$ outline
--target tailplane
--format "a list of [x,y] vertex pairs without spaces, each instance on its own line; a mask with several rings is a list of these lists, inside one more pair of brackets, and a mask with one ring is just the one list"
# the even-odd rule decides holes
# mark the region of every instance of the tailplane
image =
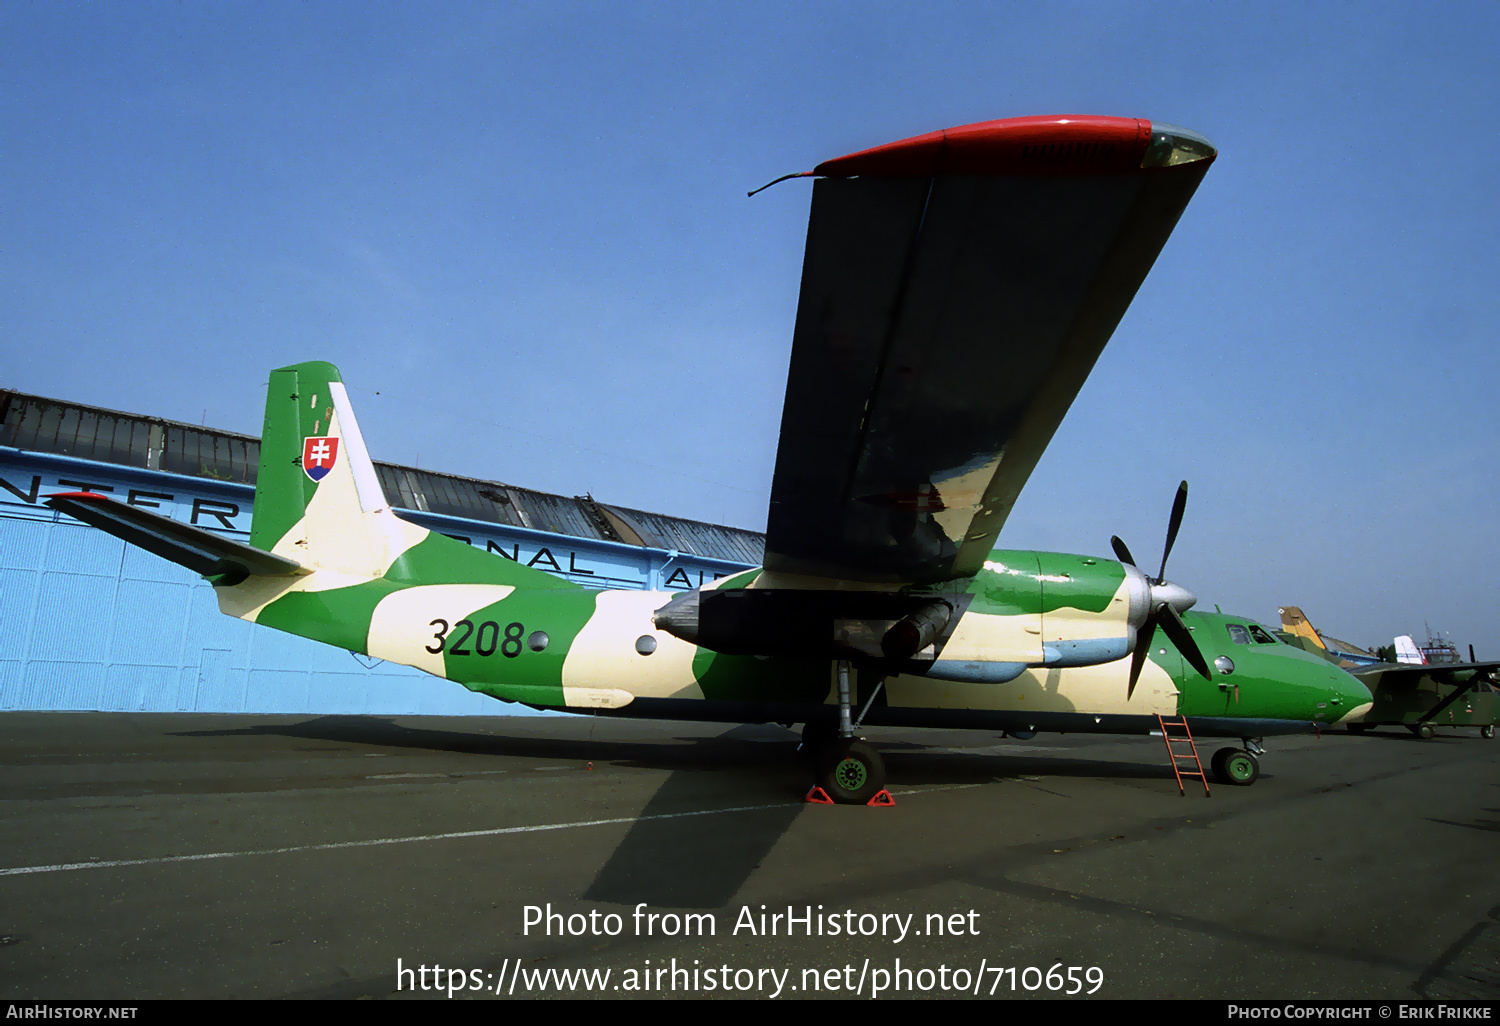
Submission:
[[249,544],[93,493],[69,493],[48,497],[48,505],[198,573],[216,586],[223,611],[247,619],[257,619],[261,607],[291,592],[318,593],[379,581],[386,591],[433,583],[573,590],[580,586],[398,518],[388,506],[337,368],[321,360],[277,369],[270,376]]

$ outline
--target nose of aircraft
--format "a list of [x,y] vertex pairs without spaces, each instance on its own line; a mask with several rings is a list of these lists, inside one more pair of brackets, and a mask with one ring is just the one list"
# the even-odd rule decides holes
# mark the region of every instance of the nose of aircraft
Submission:
[[1340,707],[1346,710],[1334,723],[1342,723],[1361,720],[1373,707],[1373,696],[1367,687],[1355,677],[1343,671],[1337,671],[1339,675],[1332,680],[1332,686]]

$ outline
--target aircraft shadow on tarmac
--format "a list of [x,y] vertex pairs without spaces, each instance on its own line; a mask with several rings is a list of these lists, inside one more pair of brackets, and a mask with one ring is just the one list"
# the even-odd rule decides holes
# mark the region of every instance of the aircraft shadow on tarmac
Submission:
[[[1379,741],[1428,744],[1444,740],[1481,740],[1477,734],[1461,732],[1461,727],[1445,733],[1441,727],[1432,739],[1424,739],[1402,726],[1385,726],[1374,728],[1369,728],[1358,736],[1362,738]],[[1329,736],[1334,736],[1339,732],[1332,732]]]
[[[806,806],[796,799],[810,786],[811,774],[796,751],[798,734],[775,725],[738,725],[712,737],[680,737],[664,722],[661,741],[558,737],[514,733],[496,734],[404,726],[382,717],[333,715],[292,723],[261,723],[233,729],[177,732],[180,736],[285,736],[313,740],[468,754],[558,759],[670,771],[580,898],[584,900],[668,908],[722,908],[728,905]],[[947,786],[985,784],[1004,779],[1079,778],[1129,778],[1172,782],[1169,766],[1070,757],[1053,752],[998,754],[991,747],[972,753],[944,745],[880,740],[891,778],[903,785]],[[734,798],[729,807],[744,806],[730,832],[718,817],[690,813],[725,805],[726,794]],[[685,873],[683,855],[692,852],[691,871]]]

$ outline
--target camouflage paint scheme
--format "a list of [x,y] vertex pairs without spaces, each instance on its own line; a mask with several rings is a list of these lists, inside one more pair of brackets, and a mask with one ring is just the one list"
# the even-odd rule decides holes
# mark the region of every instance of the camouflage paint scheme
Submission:
[[[1370,694],[1348,673],[1266,636],[1266,645],[1238,643],[1223,618],[1188,612],[1196,599],[1172,581],[1145,578],[1122,540],[1111,542],[1119,559],[993,549],[1012,506],[1218,151],[1196,132],[1143,119],[1065,115],[1003,119],[942,130],[827,161],[801,176],[815,179],[779,446],[767,517],[765,566],[691,592],[592,591],[400,520],[383,495],[336,368],[308,362],[271,373],[250,544],[240,544],[92,494],[53,496],[48,503],[209,577],[224,613],[375,657],[409,665],[505,701],[618,715],[807,724],[822,783],[845,801],[870,800],[884,774],[877,751],[852,736],[855,723],[977,727],[1010,731],[1148,732],[1161,714],[1191,714],[1195,733],[1250,738],[1342,720],[1367,708]],[[1256,777],[1253,744],[1233,768],[1216,755],[1215,767],[1240,784]],[[1168,554],[1187,498],[1184,484],[1168,523]]]
[[[1497,663],[1457,664],[1389,664],[1378,660],[1356,664],[1346,658],[1350,646],[1344,645],[1338,653],[1330,648],[1299,607],[1282,607],[1282,620],[1289,643],[1352,672],[1371,692],[1373,702],[1362,716],[1346,718],[1344,722],[1352,733],[1379,726],[1404,726],[1417,731],[1424,725],[1480,727],[1483,737],[1493,737],[1496,720],[1500,717],[1500,695],[1495,687]],[[1461,687],[1465,693],[1455,697],[1454,690]]]
[[[831,662],[725,655],[689,643],[656,628],[651,617],[674,593],[590,590],[408,523],[391,512],[380,489],[338,372],[331,364],[314,362],[273,371],[270,382],[250,544],[303,565],[301,576],[259,576],[215,582],[221,611],[263,625],[423,670],[499,699],[550,708],[678,718],[803,722],[832,715]],[[870,723],[1145,732],[1157,713],[1191,715],[1200,733],[1250,737],[1338,721],[1368,706],[1369,694],[1354,678],[1316,657],[1283,644],[1248,647],[1231,641],[1222,615],[1190,612],[1184,617],[1208,660],[1227,654],[1237,665],[1231,674],[1204,681],[1159,632],[1135,692],[1127,698],[1128,657],[1088,666],[1047,666],[1044,645],[1076,639],[1129,638],[1132,567],[1096,557],[996,550],[979,573],[959,583],[969,602],[942,649],[942,659],[958,665],[1029,664],[1007,681],[947,680],[912,674],[891,675],[865,718]],[[320,482],[306,473],[301,460],[307,438],[338,439],[336,455]],[[764,571],[750,570],[704,588],[751,587]]]

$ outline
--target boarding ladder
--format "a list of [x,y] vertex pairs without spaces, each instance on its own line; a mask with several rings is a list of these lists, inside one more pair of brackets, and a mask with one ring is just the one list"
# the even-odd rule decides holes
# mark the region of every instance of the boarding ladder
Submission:
[[[1179,788],[1180,795],[1185,797],[1183,777],[1197,777],[1203,784],[1206,798],[1210,793],[1205,774],[1193,739],[1185,717],[1167,718],[1156,714]],[[1186,752],[1181,748],[1187,746]]]

